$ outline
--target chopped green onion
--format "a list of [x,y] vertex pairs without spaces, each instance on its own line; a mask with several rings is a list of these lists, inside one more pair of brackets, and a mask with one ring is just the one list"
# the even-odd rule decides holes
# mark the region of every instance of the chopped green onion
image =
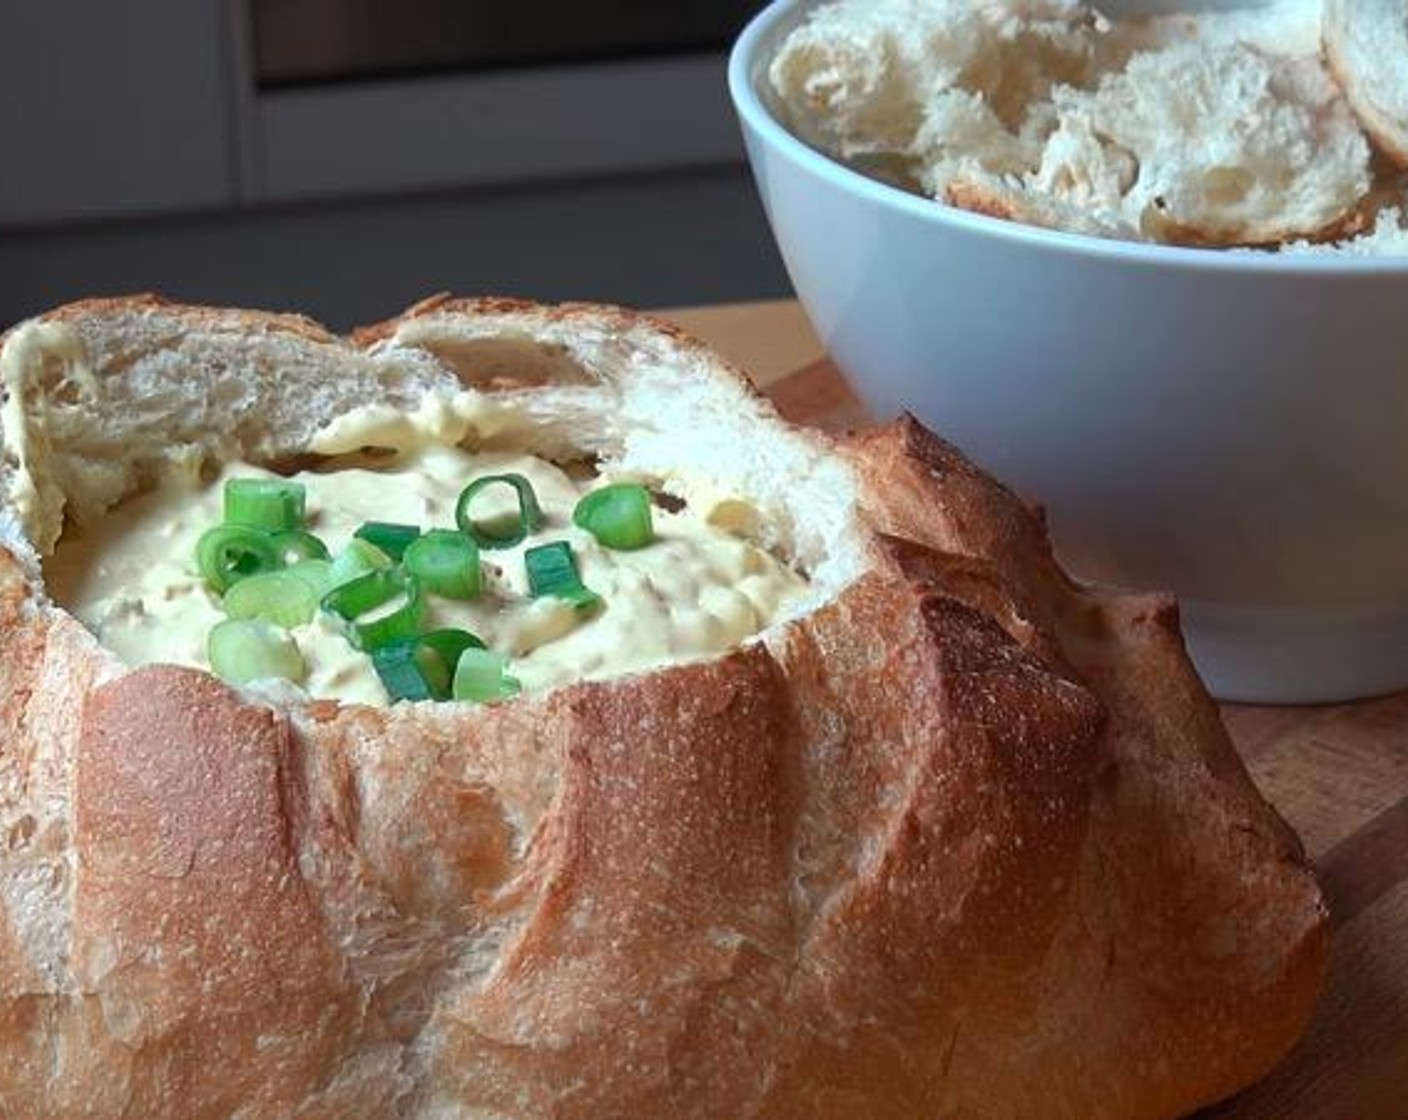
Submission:
[[569,601],[580,609],[587,609],[600,602],[600,597],[582,583],[571,546],[567,541],[558,541],[528,549],[524,557],[531,593],[536,597],[551,595]]
[[[419,583],[398,569],[379,569],[364,574],[330,591],[322,600],[323,609],[340,617],[347,623],[353,645],[365,651],[371,651],[394,641],[415,637],[423,620],[425,606]],[[360,621],[363,617],[401,596],[406,600],[397,608],[372,619]]]
[[484,649],[482,641],[465,630],[443,629],[430,632],[417,638],[399,641],[379,647],[372,652],[373,664],[392,699],[422,700],[426,699],[447,700],[451,698],[455,670],[462,655],[468,649]]
[[401,700],[421,701],[434,698],[430,684],[417,664],[415,657],[416,639],[409,639],[384,645],[371,652],[373,667],[392,701]]
[[317,610],[319,595],[309,583],[286,570],[253,575],[233,585],[224,596],[223,606],[227,615],[233,619],[264,618],[288,629],[309,622]]
[[338,587],[372,571],[388,569],[394,566],[394,561],[378,548],[364,540],[354,537],[332,562],[329,574],[331,586]]
[[197,560],[200,571],[212,590],[222,594],[232,585],[249,576],[274,570],[279,566],[278,555],[268,534],[255,529],[241,526],[222,525],[205,531],[197,542]]
[[316,597],[320,600],[333,586],[331,574],[333,565],[326,559],[308,559],[293,563],[283,570],[283,574],[302,580],[311,587]]
[[329,551],[323,541],[311,533],[301,529],[291,529],[274,533],[271,538],[271,542],[277,553],[282,564],[290,566],[305,560],[328,560]]
[[485,649],[469,648],[462,652],[455,669],[452,690],[454,700],[490,703],[511,698],[521,692],[521,682],[506,672],[506,659],[502,654]]
[[354,539],[364,540],[380,550],[393,560],[399,561],[407,547],[420,536],[420,530],[417,526],[376,521],[370,521],[365,523],[354,532]]
[[615,483],[590,492],[579,501],[573,512],[573,523],[592,534],[603,547],[620,550],[635,550],[650,544],[654,538],[650,495],[645,487],[632,483]]
[[[481,548],[488,550],[511,548],[543,524],[544,517],[531,483],[521,474],[511,473],[478,478],[465,487],[459,497],[456,508],[456,522],[461,532],[474,539]],[[509,486],[516,492],[517,513],[475,520],[471,508],[475,498],[488,488]]]
[[227,683],[242,684],[261,679],[276,678],[299,682],[306,676],[306,664],[291,635],[264,619],[230,619],[219,623],[211,629],[207,642],[207,652],[213,671]]
[[408,572],[420,581],[427,591],[448,598],[461,600],[475,598],[481,591],[481,577],[477,546],[473,538],[455,530],[431,530],[408,546],[402,559]]
[[227,479],[224,490],[224,519],[227,524],[248,526],[271,532],[301,528],[304,523],[306,500],[306,488],[301,484],[279,479],[249,478]]
[[419,638],[416,649],[416,660],[437,698],[446,699],[451,698],[454,673],[460,659],[468,649],[485,649],[484,642],[474,634],[460,629],[446,628],[428,632]]

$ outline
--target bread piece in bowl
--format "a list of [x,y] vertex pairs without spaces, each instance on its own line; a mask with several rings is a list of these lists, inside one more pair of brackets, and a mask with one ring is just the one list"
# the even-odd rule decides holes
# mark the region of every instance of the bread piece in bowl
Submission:
[[[606,307],[437,299],[345,341],[300,318],[185,307],[150,298],[75,304],[15,328],[6,338],[0,437],[0,1114],[9,1117],[1109,1117],[1175,1117],[1228,1094],[1269,1070],[1304,1027],[1324,973],[1325,907],[1297,840],[1253,788],[1184,654],[1168,598],[1097,594],[1063,577],[1034,512],[910,419],[842,441],[792,428],[707,348],[650,319]],[[571,681],[545,682],[504,703],[345,703],[290,686],[233,688],[193,665],[126,664],[48,593],[46,562],[182,472],[195,491],[227,461],[329,471],[362,441],[381,448],[388,484],[413,430],[456,441],[475,455],[514,451],[642,482],[787,568],[798,584],[742,641]],[[632,605],[620,592],[588,626]]]
[[1323,44],[1328,63],[1359,119],[1380,150],[1400,169],[1408,168],[1408,5],[1401,0],[1325,0],[1322,15]]
[[[1188,6],[1201,10],[1144,18],[1129,12],[1112,21],[1082,0],[832,0],[811,9],[780,45],[767,73],[780,118],[799,138],[867,174],[977,213],[1085,235],[1195,246],[1275,246],[1290,240],[1336,241],[1360,231],[1361,206],[1372,185],[1370,150],[1353,111],[1318,56],[1318,9],[1304,4]],[[1388,50],[1373,52],[1374,86],[1385,95],[1397,94],[1387,68],[1401,56]],[[1385,12],[1403,0],[1346,0],[1340,7]],[[1388,16],[1356,17],[1358,39]],[[1406,34],[1400,17],[1396,43]]]

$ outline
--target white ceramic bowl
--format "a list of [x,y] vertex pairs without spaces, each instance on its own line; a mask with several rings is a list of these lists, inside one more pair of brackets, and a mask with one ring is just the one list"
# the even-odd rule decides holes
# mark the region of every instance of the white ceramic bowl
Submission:
[[1177,592],[1190,651],[1214,694],[1226,699],[1271,702],[1335,701],[1408,687],[1408,260],[1255,255],[1115,242],[1036,229],[962,212],[870,180],[809,147],[787,132],[772,113],[765,70],[779,42],[815,1],[780,0],[754,19],[734,48],[728,78],[759,190],[798,296],[838,365],[877,416],[908,409],[1020,492],[1046,505],[1059,554],[1070,569],[1087,580]]

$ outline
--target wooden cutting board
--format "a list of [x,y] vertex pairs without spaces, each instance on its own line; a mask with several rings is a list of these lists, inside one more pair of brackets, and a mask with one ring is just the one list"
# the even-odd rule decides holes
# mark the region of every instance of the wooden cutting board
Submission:
[[[1348,705],[1277,708],[1229,705],[1222,709],[1230,732],[1263,793],[1297,829],[1315,860],[1330,903],[1335,931],[1329,981],[1308,1034],[1285,1062],[1261,1083],[1228,1102],[1199,1114],[1202,1120],[1408,1120],[1408,693]],[[831,364],[823,359],[786,374],[758,379],[786,416],[795,421],[837,430],[866,423],[865,413]]]

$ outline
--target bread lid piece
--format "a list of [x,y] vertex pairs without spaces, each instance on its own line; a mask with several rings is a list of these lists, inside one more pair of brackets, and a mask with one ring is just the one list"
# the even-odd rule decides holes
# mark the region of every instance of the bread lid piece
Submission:
[[[793,503],[788,540],[815,556],[829,593],[738,649],[689,665],[562,687],[491,708],[403,703],[390,708],[263,702],[187,668],[117,666],[73,619],[45,602],[13,534],[44,519],[10,517],[0,566],[0,1115],[26,1117],[606,1117],[611,1116],[909,1118],[961,1114],[1174,1117],[1228,1094],[1269,1069],[1303,1028],[1324,974],[1325,906],[1296,839],[1255,791],[1184,654],[1166,597],[1099,594],[1064,578],[1036,513],[910,419],[838,443],[785,426],[725,363],[671,329],[616,309],[437,299],[348,343],[301,322],[146,301],[79,305],[42,318],[77,335],[68,362],[40,363],[6,418],[3,453],[22,424],[30,439],[7,479],[42,465],[65,500],[81,492],[88,456],[119,449],[104,423],[149,442],[118,461],[136,486],[163,430],[198,454],[287,448],[311,431],[267,362],[278,353],[324,429],[352,395],[317,381],[343,373],[417,409],[463,392],[488,394],[552,445],[572,430],[609,453],[664,466],[689,457]],[[93,389],[111,407],[83,420],[75,398]],[[228,411],[223,393],[249,393],[247,419]]]
[[1402,0],[1324,0],[1322,31],[1327,60],[1359,119],[1378,147],[1400,168],[1408,168],[1408,5]]

